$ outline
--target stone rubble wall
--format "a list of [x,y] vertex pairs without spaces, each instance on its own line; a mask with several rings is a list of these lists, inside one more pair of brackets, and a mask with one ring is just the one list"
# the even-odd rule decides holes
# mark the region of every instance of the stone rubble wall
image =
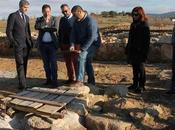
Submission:
[[[94,59],[97,60],[117,61],[126,61],[125,48],[128,42],[128,32],[124,32],[120,33],[116,33],[118,34],[113,33],[109,33],[104,35],[101,34],[102,44],[98,51],[97,51],[96,55]],[[157,62],[170,61],[172,56],[172,55],[171,34],[165,33],[152,33],[151,36],[151,42],[149,54],[148,59],[148,61],[153,62]],[[8,47],[8,41],[5,34],[4,33],[0,33],[0,55],[3,56],[12,56],[13,54],[13,49]],[[36,33],[32,33],[33,40],[35,44],[32,52],[32,56],[39,56],[39,53],[37,49],[36,48],[37,46],[36,41],[37,35]],[[58,50],[59,55],[60,54],[60,50]]]

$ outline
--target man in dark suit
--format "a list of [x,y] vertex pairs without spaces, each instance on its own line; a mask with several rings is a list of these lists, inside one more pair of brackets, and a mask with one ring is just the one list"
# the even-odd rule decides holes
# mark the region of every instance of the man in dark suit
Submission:
[[18,75],[19,85],[19,89],[23,89],[27,87],[26,82],[27,64],[29,53],[30,50],[32,46],[32,42],[30,28],[29,21],[29,17],[25,14],[28,10],[29,6],[29,2],[26,0],[20,0],[19,5],[19,10],[15,12],[10,14],[8,18],[6,32],[8,38],[11,45],[13,45],[15,54],[16,66]]
[[[62,4],[60,8],[61,8],[62,14],[64,15],[60,20],[58,33],[59,35],[59,42],[61,49],[63,53],[64,59],[66,65],[67,71],[68,81],[67,79],[66,84],[70,84],[74,82],[74,77],[77,67],[77,55],[78,57],[77,53],[73,52],[69,52],[69,49],[71,45],[70,42],[70,36],[71,32],[75,19],[72,14],[71,11],[70,7],[66,4]],[[75,48],[78,49],[79,47],[79,45],[75,44]]]
[[38,42],[39,46],[39,50],[43,61],[44,67],[45,72],[47,80],[46,81],[44,84],[45,85],[51,85],[51,87],[57,87],[57,56],[56,52],[57,52],[58,45],[57,34],[56,36],[58,26],[58,22],[57,18],[51,15],[51,9],[50,5],[46,4],[45,3],[42,7],[42,10],[43,16],[36,19],[35,28],[35,29],[39,31]]

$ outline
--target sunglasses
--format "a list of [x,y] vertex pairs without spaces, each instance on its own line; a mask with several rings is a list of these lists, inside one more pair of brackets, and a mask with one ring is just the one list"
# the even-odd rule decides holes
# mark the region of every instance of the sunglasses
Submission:
[[63,13],[67,13],[69,11],[66,10],[64,11],[61,12]]
[[139,16],[139,14],[137,13],[133,13],[132,16]]

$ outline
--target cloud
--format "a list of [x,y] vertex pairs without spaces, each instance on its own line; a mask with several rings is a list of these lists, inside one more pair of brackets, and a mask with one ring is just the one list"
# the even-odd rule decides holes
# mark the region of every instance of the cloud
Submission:
[[[175,1],[173,0],[129,0],[29,0],[30,4],[29,15],[32,16],[38,16],[42,15],[41,10],[42,5],[46,3],[50,4],[54,15],[59,15],[61,14],[60,7],[61,4],[66,3],[70,5],[71,7],[78,4],[80,5],[86,10],[90,12],[97,12],[113,10],[116,11],[131,11],[133,7],[138,6],[143,6],[146,12],[149,13],[160,13],[164,12],[173,11],[174,9]],[[0,6],[1,10],[0,13],[0,18],[7,18],[8,14],[17,10],[18,8],[18,4],[19,0],[0,0]]]

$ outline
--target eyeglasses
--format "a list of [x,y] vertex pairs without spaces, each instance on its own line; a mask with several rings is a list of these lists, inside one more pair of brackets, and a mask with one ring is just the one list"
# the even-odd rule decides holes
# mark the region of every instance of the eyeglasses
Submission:
[[133,13],[132,16],[136,16],[136,17],[140,15],[137,13]]

